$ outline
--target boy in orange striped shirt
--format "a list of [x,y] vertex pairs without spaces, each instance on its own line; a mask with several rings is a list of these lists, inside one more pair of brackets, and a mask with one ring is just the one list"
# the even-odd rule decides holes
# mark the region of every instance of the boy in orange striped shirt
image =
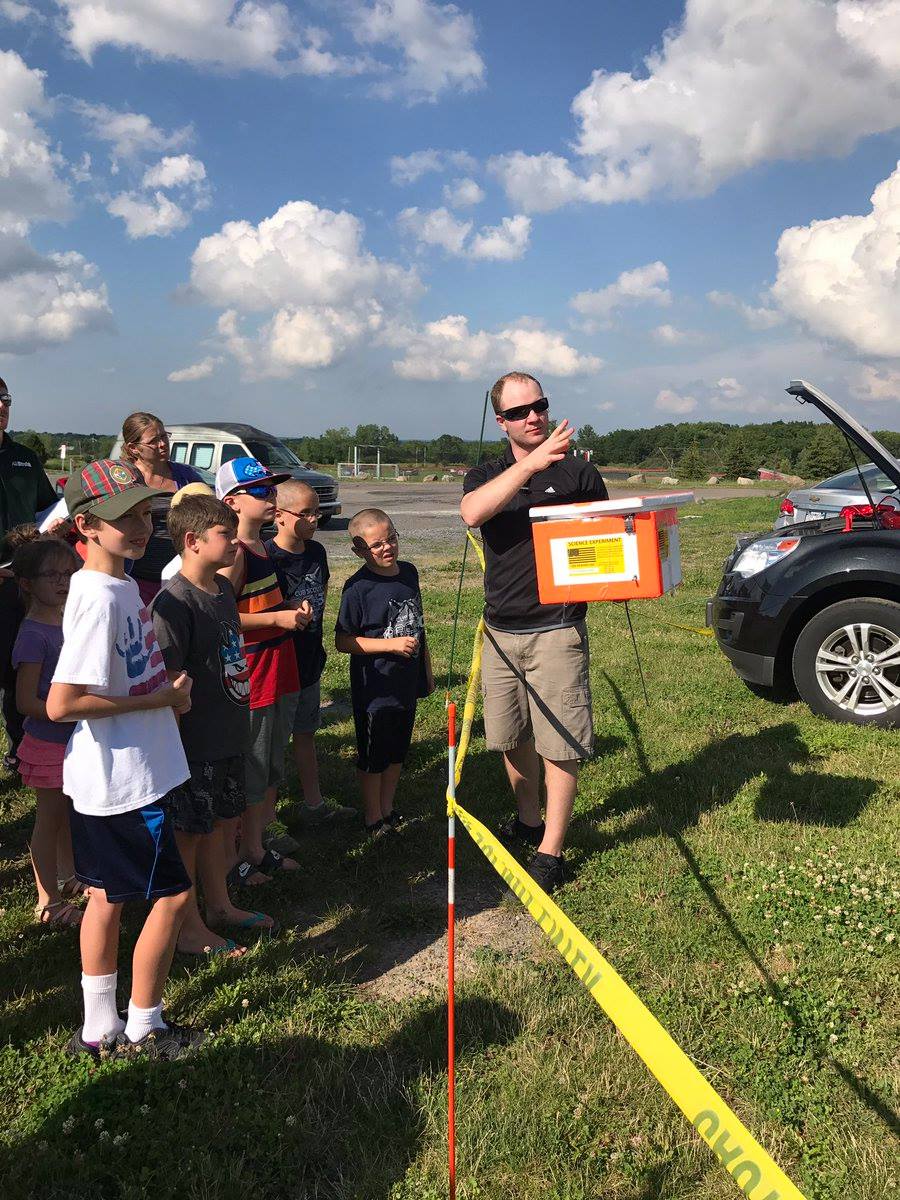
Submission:
[[[277,788],[283,776],[285,752],[290,733],[291,718],[300,686],[293,643],[293,632],[306,626],[312,615],[308,602],[298,608],[286,608],[272,562],[260,538],[261,528],[275,516],[276,487],[290,476],[273,473],[255,459],[242,456],[220,466],[216,478],[216,495],[237,513],[239,547],[234,565],[220,572],[231,581],[236,594],[250,676],[251,744],[246,759],[247,808],[242,823],[241,841],[231,879],[251,887],[268,881],[276,871],[300,869],[297,862],[263,846],[263,833],[274,818]],[[261,916],[260,925],[268,927],[270,920]]]

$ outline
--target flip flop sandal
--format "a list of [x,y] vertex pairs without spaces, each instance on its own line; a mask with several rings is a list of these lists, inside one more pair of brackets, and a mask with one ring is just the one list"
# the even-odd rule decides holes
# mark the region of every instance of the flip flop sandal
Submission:
[[[280,925],[276,919],[272,918],[261,912],[252,912],[249,916],[237,922],[229,923],[231,928],[246,930],[256,929],[271,936],[280,932]],[[272,920],[272,925],[265,924],[266,920]]]
[[200,958],[210,958],[220,955],[232,955],[236,951],[240,950],[242,955],[234,955],[235,958],[241,957],[247,948],[240,945],[229,937],[222,946],[206,947],[199,951],[187,951],[176,948],[176,953],[187,957]]
[[69,927],[74,928],[80,925],[83,913],[68,900],[61,900],[35,909],[36,922],[43,927]]

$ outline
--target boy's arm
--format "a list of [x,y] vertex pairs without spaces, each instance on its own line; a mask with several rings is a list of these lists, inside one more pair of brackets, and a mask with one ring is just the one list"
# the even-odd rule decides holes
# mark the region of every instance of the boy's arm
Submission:
[[48,719],[46,703],[38,698],[38,689],[41,671],[41,664],[37,662],[22,662],[18,667],[16,677],[15,701],[18,712],[23,716],[44,719]]
[[337,650],[342,653],[377,655],[394,654],[406,658],[414,657],[418,649],[418,639],[414,637],[382,638],[370,638],[353,635],[338,629],[335,634],[335,645]]
[[47,717],[54,721],[76,721],[84,719],[95,719],[142,711],[171,707],[178,715],[189,711],[192,680],[185,672],[181,672],[174,681],[149,694],[120,697],[102,696],[88,691],[88,685],[57,682],[51,684],[46,704]]

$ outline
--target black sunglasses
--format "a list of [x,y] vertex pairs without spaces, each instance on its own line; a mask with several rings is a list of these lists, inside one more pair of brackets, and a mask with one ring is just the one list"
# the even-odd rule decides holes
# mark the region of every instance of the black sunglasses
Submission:
[[513,407],[496,414],[506,421],[520,421],[526,419],[531,412],[538,414],[546,412],[549,407],[549,399],[545,396],[533,402]]

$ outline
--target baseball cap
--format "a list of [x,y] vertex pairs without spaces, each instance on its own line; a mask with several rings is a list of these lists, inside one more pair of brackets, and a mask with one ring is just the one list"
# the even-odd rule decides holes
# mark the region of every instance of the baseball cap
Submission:
[[291,478],[290,472],[273,473],[255,458],[249,457],[239,457],[222,464],[217,471],[215,485],[216,496],[221,499],[241,488],[256,485],[277,485]]
[[93,513],[105,520],[114,520],[122,516],[140,502],[167,493],[163,490],[147,486],[138,471],[126,462],[107,459],[101,459],[90,463],[81,470],[72,474],[67,481],[64,490],[64,497],[70,518],[82,513]]

